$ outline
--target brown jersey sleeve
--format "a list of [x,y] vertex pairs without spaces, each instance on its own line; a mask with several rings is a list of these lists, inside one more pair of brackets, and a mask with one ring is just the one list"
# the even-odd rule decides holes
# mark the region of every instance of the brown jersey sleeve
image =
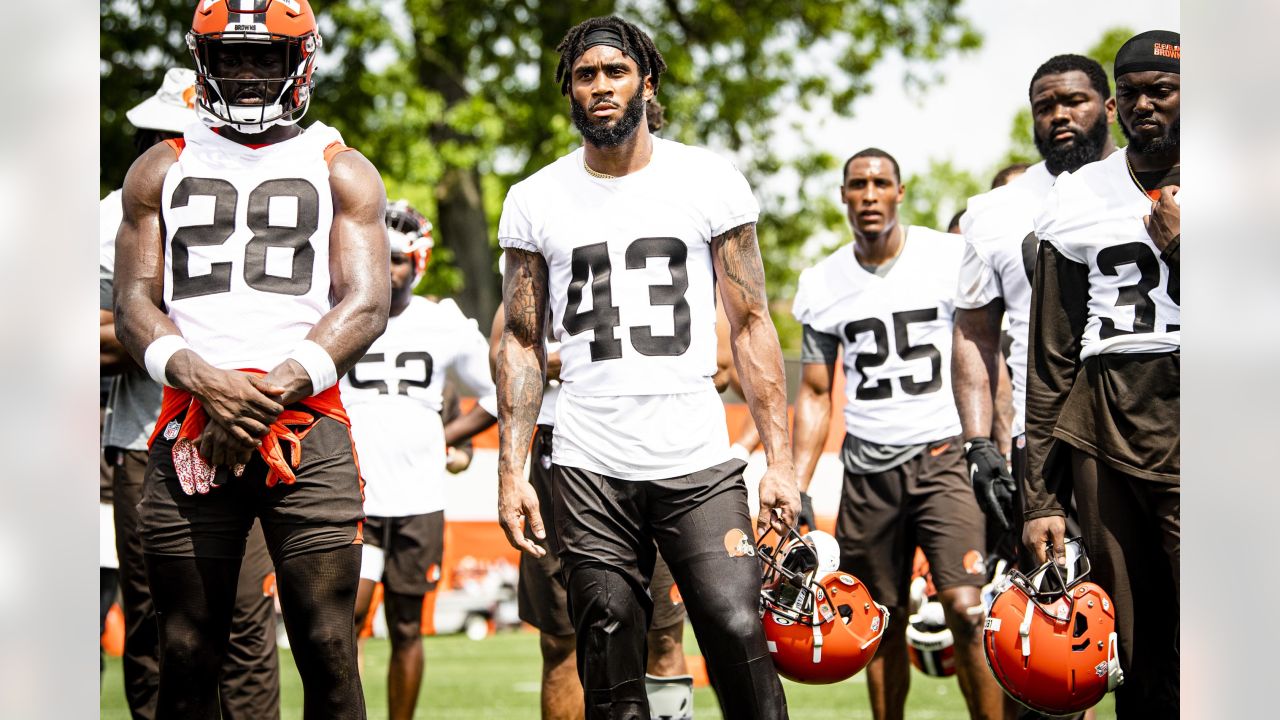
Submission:
[[1074,384],[1080,365],[1081,340],[1087,319],[1088,267],[1065,258],[1050,242],[1040,242],[1033,276],[1029,334],[1026,410],[1026,431],[1028,466],[1023,483],[1023,508],[1025,520],[1064,514],[1062,500],[1069,491],[1066,464],[1058,459],[1067,452],[1052,435],[1058,418]]

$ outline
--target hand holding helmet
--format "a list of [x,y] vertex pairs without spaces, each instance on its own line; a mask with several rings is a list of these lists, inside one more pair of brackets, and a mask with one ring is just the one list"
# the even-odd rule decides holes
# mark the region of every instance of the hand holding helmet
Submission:
[[1023,705],[1046,714],[1061,715],[1079,712],[1093,706],[1124,681],[1118,658],[1114,606],[1104,589],[1083,579],[1089,573],[1089,563],[1079,539],[1071,539],[1065,544],[1065,564],[1053,557],[1028,576],[1015,569],[999,580],[983,633],[984,650],[990,668],[1005,692]]
[[835,538],[823,531],[811,531],[802,536],[792,526],[786,534],[778,534],[779,541],[776,548],[766,544],[766,539],[777,532],[771,528],[765,531],[757,542],[757,554],[765,568],[761,596],[762,619],[770,653],[780,674],[797,682],[819,684],[838,682],[852,676],[869,664],[889,623],[889,610],[874,601],[865,585],[852,575],[839,570],[840,552]]

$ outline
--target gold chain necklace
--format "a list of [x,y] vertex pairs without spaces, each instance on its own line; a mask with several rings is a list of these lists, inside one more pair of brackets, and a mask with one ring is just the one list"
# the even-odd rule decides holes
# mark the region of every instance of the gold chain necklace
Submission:
[[1149,196],[1149,193],[1137,177],[1130,160],[1128,153],[1126,151],[1125,158],[1126,167],[1133,182],[1142,193]]
[[617,179],[617,176],[612,175],[596,171],[588,165],[584,155],[583,166],[587,173],[592,176],[601,179]]

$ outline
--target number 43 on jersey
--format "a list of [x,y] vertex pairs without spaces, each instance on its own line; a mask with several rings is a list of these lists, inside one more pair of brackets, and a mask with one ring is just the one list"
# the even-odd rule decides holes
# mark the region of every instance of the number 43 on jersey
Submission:
[[[606,242],[576,247],[571,257],[571,281],[568,288],[562,322],[563,329],[571,336],[590,330],[595,333],[589,345],[592,362],[623,358],[622,340],[613,331],[621,325],[619,308],[613,304],[612,269]],[[691,312],[685,296],[688,289],[687,255],[688,249],[684,242],[675,237],[651,237],[634,240],[625,250],[625,265],[627,270],[644,269],[650,258],[667,258],[671,284],[649,286],[648,300],[651,306],[671,306],[674,317],[674,333],[670,335],[656,335],[650,326],[630,327],[628,340],[636,351],[646,356],[679,356],[687,351],[691,343]],[[589,280],[591,285],[591,309],[581,312],[583,291]]]

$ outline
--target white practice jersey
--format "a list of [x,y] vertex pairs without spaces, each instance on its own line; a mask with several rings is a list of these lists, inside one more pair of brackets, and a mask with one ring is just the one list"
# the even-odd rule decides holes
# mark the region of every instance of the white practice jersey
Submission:
[[198,122],[185,130],[186,145],[163,183],[162,214],[165,230],[164,301],[169,315],[191,348],[209,363],[220,368],[254,368],[268,371],[284,360],[330,307],[329,241],[333,210],[325,148],[342,139],[336,130],[317,122],[297,137],[255,150],[222,137]]
[[123,221],[122,190],[118,189],[110,193],[100,201],[100,266],[110,272],[114,272],[115,241],[120,225]]
[[817,330],[841,338],[847,399],[844,411],[847,432],[861,440],[890,445],[912,445],[940,440],[960,433],[960,425],[950,385],[955,280],[963,252],[963,242],[953,235],[910,225],[902,252],[883,278],[866,270],[857,262],[852,243],[844,246],[801,274],[793,307],[796,320]]
[[[560,391],[560,381],[549,382],[544,388],[543,398],[536,424],[555,426],[556,401]],[[559,342],[549,341],[546,345],[546,350],[548,354],[559,351]]]
[[[1015,412],[1012,431],[1014,436],[1023,434],[1025,426],[1026,370],[1032,275],[1035,257],[1034,222],[1055,179],[1040,162],[1008,184],[969,199],[960,224],[965,240],[965,246],[956,295],[956,307],[963,309],[981,308],[996,299],[1003,299],[1012,345],[1009,359]],[[1030,235],[1029,247],[1025,246]]]
[[1151,213],[1152,201],[1136,184],[1128,170],[1124,149],[1068,175],[1064,173],[1049,194],[1034,229],[1040,241],[1050,243],[1069,260],[1088,266],[1089,276],[1088,316],[1082,340],[1081,359],[1103,353],[1152,353],[1177,351],[1180,347],[1180,278],[1160,257],[1160,253],[1146,232],[1143,217]]
[[350,421],[362,477],[365,481],[365,512],[373,517],[420,515],[443,509],[446,452],[441,414],[443,405],[442,392],[447,373],[478,399],[483,410],[496,416],[496,398],[488,363],[488,344],[474,320],[468,319],[452,304],[437,303],[416,296],[402,313],[389,319],[386,330],[340,382],[341,393]]
[[651,161],[644,169],[617,179],[595,178],[586,172],[581,147],[510,189],[499,226],[500,245],[543,254],[549,269],[549,297],[553,335],[561,344],[561,390],[558,401],[554,461],[616,477],[639,480],[672,477],[708,467],[730,458],[722,404],[711,380],[716,370],[715,289],[710,242],[713,237],[758,218],[759,207],[745,179],[730,162],[706,150],[654,137]]

